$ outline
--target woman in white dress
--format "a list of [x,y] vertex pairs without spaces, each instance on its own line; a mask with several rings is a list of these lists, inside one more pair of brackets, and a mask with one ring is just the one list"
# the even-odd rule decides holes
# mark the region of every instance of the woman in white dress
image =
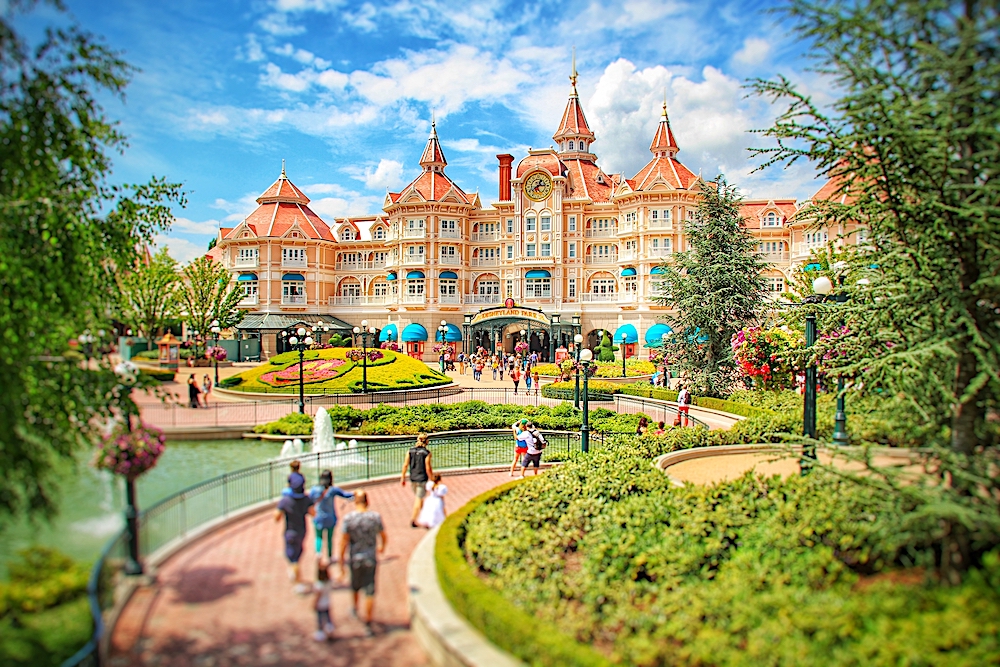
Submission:
[[434,474],[432,481],[428,481],[426,487],[428,492],[424,500],[423,505],[416,522],[419,526],[431,529],[443,522],[445,518],[444,497],[447,492],[447,487],[441,483],[441,474]]

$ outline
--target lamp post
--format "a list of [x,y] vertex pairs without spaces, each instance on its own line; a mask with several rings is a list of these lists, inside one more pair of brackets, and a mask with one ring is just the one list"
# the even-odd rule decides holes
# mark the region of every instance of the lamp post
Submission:
[[219,336],[221,332],[220,322],[217,319],[212,321],[210,329],[213,335],[213,352],[214,376],[214,386],[217,386],[219,382],[218,367],[218,361],[217,352]]
[[627,339],[627,333],[622,331],[621,338],[622,361],[623,365],[623,378],[627,377],[626,366],[626,358],[627,356],[625,347]]
[[471,351],[471,326],[473,315],[470,313],[465,313],[463,317],[464,340],[465,339],[463,353],[467,358]]
[[363,366],[363,380],[362,389],[363,393],[368,393],[367,380],[367,341],[369,336],[374,337],[375,328],[369,326],[368,320],[362,320],[361,327],[354,327],[353,332],[356,336],[360,336],[362,342],[363,350],[362,362]]
[[581,347],[583,340],[582,334],[578,333],[574,335],[575,359],[576,359],[575,378],[574,403],[574,408],[579,409],[580,407],[580,384],[579,369],[581,354]]
[[313,339],[307,335],[307,330],[303,327],[298,327],[288,338],[289,345],[299,353],[299,413],[305,414],[304,403],[304,351],[313,344]]
[[441,351],[439,355],[439,363],[442,373],[446,373],[445,356],[445,351],[447,346],[446,335],[448,331],[447,322],[446,320],[441,320],[438,330],[441,343]]
[[315,337],[317,343],[321,345],[322,343],[322,333],[325,333],[329,331],[329,326],[319,319],[313,327],[312,325],[311,329]]
[[589,433],[590,429],[589,422],[588,379],[588,374],[590,365],[594,355],[590,349],[585,349],[580,353],[580,357],[584,373],[583,402],[583,414],[581,432],[581,449],[583,453],[589,453]]
[[[124,513],[128,546],[128,555],[124,568],[125,573],[129,575],[143,575],[143,567],[140,560],[138,515],[134,480],[126,475],[126,508]],[[130,361],[123,361],[114,368],[114,372],[118,376],[120,381],[117,392],[122,399],[120,405],[127,430],[132,431],[131,414],[128,398],[132,387],[138,379],[139,373],[138,367]]]
[[[832,438],[834,446],[845,446],[849,444],[849,438],[846,426],[846,415],[843,377],[838,375],[837,384],[837,400],[834,432]],[[833,284],[827,277],[821,276],[813,281],[813,291],[821,295],[826,300],[832,300],[838,303],[846,302],[847,296],[843,294],[831,295]],[[846,267],[846,262],[837,262],[832,267],[838,271],[838,284],[842,286],[845,278],[842,272]]]
[[561,333],[562,329],[561,324],[561,315],[558,313],[553,313],[551,316],[552,334],[549,338],[549,361],[555,361],[556,354],[555,351],[561,342]]

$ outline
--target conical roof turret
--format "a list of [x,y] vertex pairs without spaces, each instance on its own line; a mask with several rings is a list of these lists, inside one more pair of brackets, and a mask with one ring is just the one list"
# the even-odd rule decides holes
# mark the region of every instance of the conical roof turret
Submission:
[[664,100],[661,119],[649,149],[656,157],[673,157],[679,150],[671,129],[668,116],[666,101]]
[[282,159],[282,168],[278,179],[263,193],[256,200],[258,204],[267,204],[280,202],[306,205],[310,202],[309,198],[296,187],[287,177],[285,170],[285,161]]
[[588,143],[594,140],[595,136],[590,129],[580,102],[576,84],[578,76],[575,64],[575,52],[574,52],[572,69],[570,77],[571,87],[570,95],[559,126],[553,137],[557,144],[570,139],[585,139]]
[[424,171],[430,171],[443,172],[444,168],[447,164],[436,130],[436,121],[432,119],[431,128],[431,132],[426,146],[419,163]]

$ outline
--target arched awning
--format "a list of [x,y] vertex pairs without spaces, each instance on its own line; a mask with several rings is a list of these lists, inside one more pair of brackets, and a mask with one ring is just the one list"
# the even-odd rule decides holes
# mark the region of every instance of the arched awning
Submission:
[[458,277],[456,273],[452,271],[444,271],[439,274],[439,279],[457,279]]
[[636,276],[636,269],[632,267],[625,267],[621,272],[621,277],[627,277]]
[[617,329],[614,335],[614,343],[619,345],[622,341],[622,335],[624,332],[625,336],[624,342],[628,344],[638,343],[638,333],[634,325],[630,324],[624,324]]
[[413,342],[428,341],[428,335],[426,329],[420,323],[411,323],[403,329],[400,339],[404,342]]
[[666,334],[668,335],[672,333],[672,329],[667,324],[657,323],[647,329],[644,337],[647,348],[657,348],[663,346],[663,335]]
[[392,272],[391,272],[387,274],[386,279],[388,281],[394,281],[398,278],[397,277],[396,273]]
[[294,273],[287,273],[282,276],[282,281],[305,281],[303,274]]
[[[463,340],[462,332],[457,325],[446,323],[447,331],[445,334],[445,341],[450,342],[459,342]],[[439,331],[436,335],[436,340],[441,341],[441,334]]]
[[656,266],[651,269],[650,274],[653,275],[662,275],[666,272],[660,266]]
[[528,271],[525,277],[529,279],[549,278],[552,276],[548,270],[540,269],[536,269]]
[[258,277],[256,273],[243,273],[238,277],[237,281],[240,282],[254,281],[258,281]]
[[398,330],[396,324],[389,323],[381,331],[379,335],[379,342],[393,341],[398,338]]
[[408,280],[421,279],[425,278],[424,272],[417,270],[412,270],[407,273],[406,278]]

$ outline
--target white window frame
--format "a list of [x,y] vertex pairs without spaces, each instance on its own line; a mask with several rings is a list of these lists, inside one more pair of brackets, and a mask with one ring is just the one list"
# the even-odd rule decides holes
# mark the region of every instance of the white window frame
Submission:
[[567,294],[568,298],[577,298],[576,290],[577,282],[576,278],[569,278],[567,283],[568,287]]
[[569,242],[568,247],[568,258],[577,258],[577,242]]
[[545,242],[540,244],[540,257],[550,257],[552,253],[551,252],[551,243]]
[[552,219],[550,215],[541,215],[539,219],[539,232],[546,232],[551,231],[551,223]]
[[525,229],[526,233],[532,233],[536,231],[536,224],[537,218],[533,215],[529,215],[525,217]]
[[536,243],[529,243],[525,245],[525,257],[532,258],[536,257]]
[[525,280],[525,296],[535,298],[550,298],[552,293],[551,288],[551,278],[530,278]]
[[568,231],[573,232],[577,231],[577,219],[575,215],[569,216],[568,221]]

